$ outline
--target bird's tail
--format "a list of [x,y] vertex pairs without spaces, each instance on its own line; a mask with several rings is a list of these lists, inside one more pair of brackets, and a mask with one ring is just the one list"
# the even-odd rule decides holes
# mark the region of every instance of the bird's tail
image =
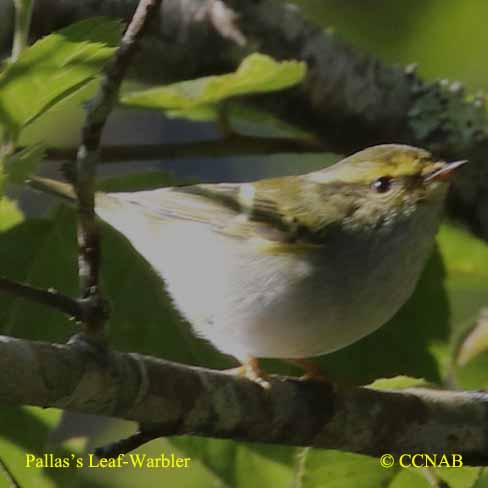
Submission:
[[71,202],[75,201],[76,197],[74,189],[72,185],[67,183],[47,178],[39,177],[36,176],[31,178],[28,183],[31,187],[52,195],[62,198]]

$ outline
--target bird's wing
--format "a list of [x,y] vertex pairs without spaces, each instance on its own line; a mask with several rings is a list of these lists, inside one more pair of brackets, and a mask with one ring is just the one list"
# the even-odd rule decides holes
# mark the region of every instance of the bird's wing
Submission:
[[137,207],[140,211],[154,215],[159,222],[190,221],[204,223],[212,227],[215,231],[232,237],[244,239],[258,238],[273,243],[304,243],[316,245],[319,243],[311,231],[297,217],[298,211],[294,211],[294,206],[285,207],[283,193],[288,181],[286,177],[278,180],[263,180],[271,183],[207,184],[168,188],[144,192],[109,194],[109,199],[114,198]]
[[119,212],[123,207],[128,205],[139,213],[151,216],[161,224],[182,221],[189,221],[205,223],[217,229],[225,225],[240,213],[239,207],[223,199],[219,199],[217,194],[214,198],[200,195],[197,190],[192,191],[197,185],[185,187],[172,187],[149,191],[142,191],[131,193],[122,193],[100,194],[97,200],[97,207],[101,206],[105,210],[111,206],[114,212]]

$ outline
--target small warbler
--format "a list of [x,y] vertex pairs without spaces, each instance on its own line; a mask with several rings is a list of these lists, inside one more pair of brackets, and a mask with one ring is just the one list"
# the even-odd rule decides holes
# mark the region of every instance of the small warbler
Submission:
[[[239,359],[247,376],[266,386],[255,359],[260,357],[283,358],[299,361],[343,348],[375,330],[390,319],[411,295],[433,246],[446,194],[448,177],[466,161],[446,162],[435,160],[428,151],[408,146],[391,144],[368,148],[324,169],[299,176],[280,177],[239,184],[203,184],[129,193],[96,193],[96,211],[98,216],[123,234],[163,279],[176,307],[190,323],[197,334],[211,342],[217,349]],[[38,178],[36,185],[74,195],[65,188]]]

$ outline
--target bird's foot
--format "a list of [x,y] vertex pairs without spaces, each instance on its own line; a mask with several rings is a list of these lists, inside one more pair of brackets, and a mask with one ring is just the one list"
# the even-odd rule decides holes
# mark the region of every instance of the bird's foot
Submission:
[[327,377],[318,364],[312,361],[304,359],[287,359],[287,362],[291,363],[303,369],[304,373],[300,378],[300,380],[305,381],[317,381],[329,384],[331,383],[331,380]]
[[260,386],[265,389],[269,389],[271,385],[267,379],[267,375],[263,372],[259,366],[258,360],[253,356],[248,356],[245,360],[241,362],[241,366],[226,371],[227,373],[232,374],[238,375],[246,378],[252,381]]

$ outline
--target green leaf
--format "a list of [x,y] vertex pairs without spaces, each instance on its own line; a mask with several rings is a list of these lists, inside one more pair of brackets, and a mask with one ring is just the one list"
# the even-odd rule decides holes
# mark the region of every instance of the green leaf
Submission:
[[4,165],[4,161],[0,158],[0,203],[3,197],[4,191],[4,190],[7,179],[7,175],[5,171]]
[[7,158],[5,162],[4,161],[8,181],[11,182],[21,184],[31,175],[36,171],[45,154],[45,149],[43,144],[36,144],[25,148],[13,155]]
[[[401,468],[398,457],[394,457],[394,463],[389,469],[382,466],[379,458],[331,450],[325,450],[305,448],[301,455],[297,471],[296,488],[319,488],[325,486],[332,488],[354,487],[375,488],[379,487],[390,488],[428,488],[432,485],[427,479],[424,469],[416,468]],[[464,467],[462,468],[436,468],[431,470],[431,479],[447,481],[448,486],[454,488],[470,488],[477,479],[480,469],[472,467]],[[404,454],[416,454],[407,452]]]
[[[331,450],[326,451],[317,449],[306,448],[301,455],[297,477],[296,488],[317,488],[323,486],[330,488],[338,488],[359,486],[363,488],[370,488],[387,487],[398,471],[395,467],[388,469],[380,467],[379,459],[361,455]],[[414,485],[419,488],[423,486],[421,483]]]
[[402,375],[397,376],[392,378],[383,378],[377,379],[368,386],[370,388],[382,390],[399,389],[409,388],[421,386],[427,386],[428,384],[424,379],[411,377]]
[[442,257],[446,267],[446,285],[451,297],[452,315],[452,321],[459,323],[469,320],[476,319],[480,308],[486,302],[488,282],[488,246],[486,242],[475,237],[467,231],[452,225],[443,225],[438,235],[438,240]]
[[132,191],[130,192],[155,189],[174,185],[177,181],[173,176],[168,173],[161,171],[153,171],[155,172],[134,173],[130,173],[120,176],[113,176],[106,178],[98,182],[97,189],[104,192],[114,192],[123,191],[123,192]]
[[67,97],[83,87],[99,75],[101,68],[113,52],[120,36],[121,27],[120,22],[103,18],[95,18],[79,22],[43,38],[27,49],[23,51],[17,62],[10,64],[0,76],[0,124],[12,132],[16,133],[52,107],[59,104]]
[[21,223],[25,219],[22,213],[19,209],[16,203],[10,199],[6,197],[2,197],[0,193],[0,233],[6,231],[15,226]]
[[488,488],[488,470],[487,468],[483,468],[479,477],[476,482],[473,486],[473,488]]
[[255,53],[244,59],[236,72],[218,76],[211,76],[131,93],[122,97],[121,101],[124,105],[164,110],[174,116],[189,116],[199,119],[214,118],[216,114],[217,104],[231,97],[275,91],[290,87],[302,81],[306,72],[306,66],[304,62],[290,61],[278,62],[263,54]]
[[[2,275],[21,282],[45,288],[52,287],[74,297],[77,292],[76,263],[76,243],[73,213],[64,209],[57,213],[57,218],[52,221],[44,219],[29,219],[9,226],[8,230],[0,233],[0,265]],[[75,330],[74,325],[65,316],[54,309],[13,296],[0,294],[0,326],[3,334],[32,339],[56,342],[64,342]]]
[[459,468],[455,468],[443,467],[435,468],[434,472],[440,479],[444,481],[449,488],[471,488],[475,486],[481,472],[482,468],[466,466]]
[[74,92],[64,98],[61,103],[55,105],[35,118],[34,120],[22,129],[17,142],[17,146],[30,146],[35,144],[42,143],[47,147],[70,147],[79,145],[80,135],[86,112],[83,105],[95,95],[99,81],[96,78]]
[[203,464],[220,482],[220,486],[236,488],[267,488],[271,486],[293,486],[294,468],[296,449],[285,446],[270,446],[258,444],[239,443],[227,440],[206,439],[186,436],[169,438],[172,444],[187,455]]

